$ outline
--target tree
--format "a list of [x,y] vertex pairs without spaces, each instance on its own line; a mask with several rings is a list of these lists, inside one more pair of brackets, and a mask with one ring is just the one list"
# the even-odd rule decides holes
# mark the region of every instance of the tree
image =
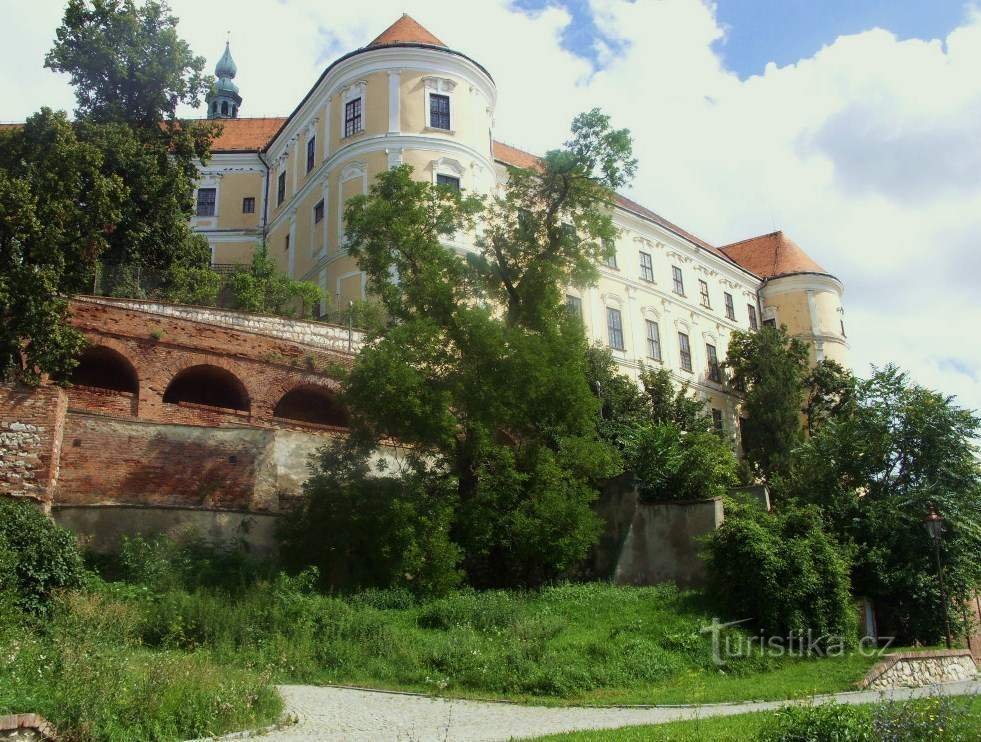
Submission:
[[20,128],[0,132],[0,324],[0,377],[36,384],[43,373],[65,374],[74,366],[74,358],[84,343],[81,335],[67,324],[67,295],[91,285],[96,259],[108,244],[109,233],[121,214],[120,204],[125,190],[119,177],[105,172],[103,151],[80,138],[64,114],[43,109]]
[[803,411],[806,421],[807,436],[813,435],[825,423],[844,412],[854,401],[856,379],[850,371],[833,360],[825,360],[816,364],[804,380],[805,400]]
[[[934,642],[942,637],[945,611],[954,625],[962,615],[959,608],[981,584],[981,473],[976,442],[981,431],[981,417],[956,405],[953,399],[912,383],[906,374],[889,365],[856,384],[853,403],[825,423],[798,449],[788,491],[798,500],[821,506],[829,526],[841,541],[855,544],[856,559],[853,580],[855,592],[876,599],[882,624],[906,639]],[[937,582],[934,548],[922,524],[932,507],[945,518],[947,530],[942,541],[942,555],[950,604],[943,604]]]
[[758,476],[769,483],[785,475],[790,465],[791,453],[800,442],[802,434],[800,417],[803,398],[803,386],[808,364],[808,350],[803,342],[789,335],[785,327],[776,328],[765,326],[754,332],[734,331],[730,341],[725,366],[729,371],[733,388],[744,395],[743,407],[746,414],[742,442],[744,455]]
[[153,128],[163,120],[175,120],[177,106],[182,103],[195,107],[213,81],[203,73],[205,58],[193,54],[189,46],[177,33],[178,19],[172,15],[166,2],[150,0],[139,5],[133,0],[69,0],[53,47],[46,56],[45,67],[68,74],[75,89],[78,117],[97,123],[126,121]]
[[323,299],[319,287],[314,283],[294,280],[278,270],[269,255],[265,243],[254,252],[249,270],[236,272],[231,275],[229,282],[234,307],[245,311],[268,313],[291,316],[297,314],[301,317],[309,316],[315,304]]
[[649,501],[706,499],[725,496],[729,489],[738,483],[738,463],[731,449],[715,432],[701,431],[684,432],[675,424],[669,422],[649,425],[640,429],[631,443],[627,457],[629,467],[635,474],[640,498]]
[[583,556],[598,534],[598,521],[590,507],[598,481],[616,471],[616,454],[597,434],[598,404],[587,383],[586,344],[581,323],[566,313],[560,288],[567,280],[589,280],[595,258],[605,253],[615,233],[609,211],[613,188],[633,172],[629,134],[611,129],[607,118],[595,110],[574,120],[572,138],[563,149],[549,153],[534,171],[512,170],[505,194],[488,205],[487,225],[477,259],[463,261],[442,244],[456,233],[472,233],[476,216],[485,208],[480,199],[413,179],[410,168],[403,166],[380,174],[367,196],[351,199],[344,214],[350,250],[368,276],[369,290],[381,299],[393,324],[360,353],[345,390],[355,429],[352,441],[371,446],[383,438],[394,439],[436,462],[454,480],[459,503],[452,536],[464,550],[464,567],[472,584],[536,584],[561,574]]
[[672,424],[683,432],[701,433],[711,430],[712,423],[705,411],[706,403],[691,394],[689,385],[687,381],[676,387],[667,368],[645,369],[641,374],[641,382],[649,409],[649,419],[656,424]]

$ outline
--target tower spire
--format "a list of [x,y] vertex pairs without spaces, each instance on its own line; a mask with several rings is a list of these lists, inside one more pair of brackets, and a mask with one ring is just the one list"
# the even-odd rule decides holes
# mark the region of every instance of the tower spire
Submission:
[[230,53],[230,32],[228,30],[224,52],[215,67],[216,81],[206,97],[206,102],[208,106],[208,117],[212,119],[237,118],[242,99],[237,86],[233,80],[237,73],[237,67]]

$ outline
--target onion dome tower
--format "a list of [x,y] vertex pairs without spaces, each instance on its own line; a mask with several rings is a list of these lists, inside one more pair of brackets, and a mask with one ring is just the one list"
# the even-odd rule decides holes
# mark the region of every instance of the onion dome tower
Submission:
[[206,97],[206,102],[208,106],[208,118],[215,119],[237,118],[242,101],[237,85],[232,81],[238,71],[230,53],[229,42],[226,41],[226,47],[215,68],[216,81]]

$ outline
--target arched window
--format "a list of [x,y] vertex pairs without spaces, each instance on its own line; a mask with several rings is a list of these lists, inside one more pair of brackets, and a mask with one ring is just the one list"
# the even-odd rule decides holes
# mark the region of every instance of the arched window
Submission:
[[249,396],[243,384],[234,374],[222,368],[210,365],[198,365],[183,370],[172,379],[164,394],[163,401],[169,403],[187,402],[249,412],[250,408]]
[[72,384],[137,394],[139,385],[137,373],[132,365],[123,355],[108,347],[95,345],[87,347],[80,356],[79,363],[71,373],[70,380]]
[[233,105],[232,108],[232,117],[237,117],[237,106]]
[[222,101],[221,106],[221,111],[222,115],[227,115],[228,113],[228,105],[227,101]]
[[274,409],[274,416],[282,418],[323,425],[339,427],[348,427],[348,416],[346,411],[337,401],[331,392],[321,387],[313,386],[302,386],[289,391],[283,396]]
[[212,103],[212,113],[217,115],[218,111],[218,102],[216,101]]

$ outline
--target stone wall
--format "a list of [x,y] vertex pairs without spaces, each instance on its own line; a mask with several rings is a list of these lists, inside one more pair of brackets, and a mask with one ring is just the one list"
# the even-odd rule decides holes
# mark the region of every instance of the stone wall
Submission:
[[53,485],[57,478],[62,431],[67,405],[65,390],[55,386],[43,387],[37,390],[9,385],[0,385],[0,495],[30,497],[48,505]]
[[76,302],[100,304],[135,310],[141,312],[245,331],[265,336],[279,338],[327,350],[342,351],[358,351],[364,340],[364,334],[356,330],[348,331],[346,327],[307,320],[287,319],[280,317],[239,312],[214,308],[125,299],[113,299],[92,296],[88,297],[76,297]]
[[649,585],[672,582],[683,588],[696,588],[705,584],[705,565],[700,553],[702,547],[700,538],[718,528],[725,519],[721,497],[702,501],[643,503],[637,503],[612,577],[616,584]]
[[861,687],[874,690],[901,687],[915,687],[939,683],[963,681],[973,679],[977,673],[977,668],[969,650],[938,650],[921,652],[898,653],[887,655],[883,661],[874,666],[860,683]]

